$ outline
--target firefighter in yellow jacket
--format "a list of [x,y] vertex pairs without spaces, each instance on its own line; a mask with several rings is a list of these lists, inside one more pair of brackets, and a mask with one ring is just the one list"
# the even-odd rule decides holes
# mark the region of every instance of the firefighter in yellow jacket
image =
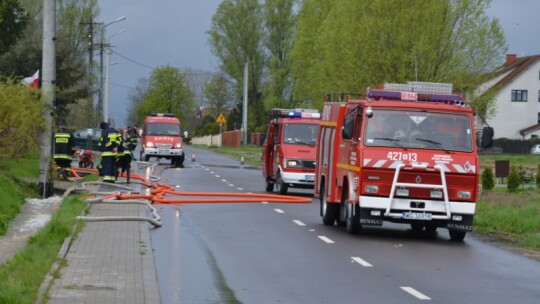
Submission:
[[119,148],[122,144],[122,136],[118,131],[111,127],[107,123],[103,122],[99,125],[102,131],[98,146],[101,152],[101,161],[103,181],[106,182],[114,183],[116,179],[116,159]]
[[63,180],[68,180],[71,168],[72,156],[76,150],[74,137],[72,133],[68,131],[66,122],[62,119],[58,124],[58,129],[54,136],[54,154],[53,158],[56,165],[59,169],[59,177]]

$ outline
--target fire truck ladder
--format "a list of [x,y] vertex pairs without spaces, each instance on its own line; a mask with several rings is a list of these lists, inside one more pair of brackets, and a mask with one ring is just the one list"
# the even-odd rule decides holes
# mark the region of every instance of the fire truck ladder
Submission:
[[[451,218],[449,203],[447,187],[445,175],[444,170],[441,166],[437,165],[430,167],[426,164],[411,163],[408,167],[403,162],[397,166],[394,177],[389,197],[388,205],[384,214],[384,215],[388,217],[399,218],[403,217],[401,213],[390,213],[392,207],[392,203],[394,198],[394,194],[397,187],[417,188],[438,189],[442,189],[443,193],[446,212],[446,215],[433,215],[431,219],[442,219],[447,220]],[[399,183],[398,180],[402,168],[409,169],[423,169],[427,171],[439,171],[441,178],[441,184],[431,184]]]

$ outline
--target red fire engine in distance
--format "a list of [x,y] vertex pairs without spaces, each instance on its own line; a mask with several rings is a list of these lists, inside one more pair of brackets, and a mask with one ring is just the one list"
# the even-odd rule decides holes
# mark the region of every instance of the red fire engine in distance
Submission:
[[315,170],[316,139],[319,127],[320,114],[317,110],[307,109],[280,109],[276,108],[271,111],[272,118],[267,127],[265,140],[262,149],[262,173],[265,180],[265,187],[267,192],[272,192],[275,185],[279,194],[286,194],[289,188],[300,188],[313,189]]
[[[320,199],[320,214],[325,225],[345,225],[350,233],[360,233],[362,226],[382,226],[385,221],[408,224],[415,230],[435,231],[439,227],[448,228],[451,240],[461,241],[472,228],[479,187],[479,166],[474,125],[474,113],[461,96],[452,93],[452,84],[410,82],[406,84],[389,84],[368,90],[363,99],[332,100],[332,96],[327,95],[323,108],[317,142],[317,153],[314,195]],[[487,130],[482,141],[487,148],[492,141],[493,130]]]

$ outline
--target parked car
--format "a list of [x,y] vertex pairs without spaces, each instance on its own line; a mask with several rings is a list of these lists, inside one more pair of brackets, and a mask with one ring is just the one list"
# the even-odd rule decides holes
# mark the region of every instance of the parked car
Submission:
[[540,144],[536,144],[531,147],[530,154],[540,154]]
[[[75,140],[75,146],[78,148],[85,149],[98,150],[98,145],[102,130],[98,128],[86,128],[77,131],[73,133]],[[91,130],[92,134],[91,145],[92,146],[88,147],[87,140],[87,135],[88,135],[90,131],[88,130]]]

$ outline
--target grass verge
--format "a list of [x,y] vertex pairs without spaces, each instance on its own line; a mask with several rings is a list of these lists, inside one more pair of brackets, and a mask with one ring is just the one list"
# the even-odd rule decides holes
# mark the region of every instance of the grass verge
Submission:
[[0,205],[0,235],[5,235],[9,224],[14,217],[19,213],[21,204],[24,204],[26,197],[38,197],[37,185],[30,185],[21,180],[24,177],[30,177],[37,178],[39,173],[38,170],[39,155],[36,153],[31,153],[21,159],[8,161],[0,163],[0,193],[2,193],[2,202]]
[[34,303],[40,286],[56,259],[59,251],[64,241],[72,232],[74,225],[77,233],[84,223],[75,219],[75,217],[81,214],[86,206],[86,203],[78,196],[70,196],[64,200],[60,208],[53,216],[50,222],[39,232],[29,239],[27,246],[19,252],[10,260],[0,266],[0,303]]

